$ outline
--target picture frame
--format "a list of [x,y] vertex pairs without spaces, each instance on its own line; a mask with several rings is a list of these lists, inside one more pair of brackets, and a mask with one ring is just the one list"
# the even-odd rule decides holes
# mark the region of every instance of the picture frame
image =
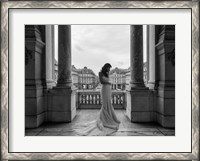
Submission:
[[[40,2],[36,1],[5,1],[1,3],[1,36],[2,40],[1,45],[1,109],[1,160],[36,160],[40,159],[45,160],[64,160],[81,159],[96,160],[94,159],[102,160],[113,160],[117,159],[126,160],[139,160],[143,159],[148,160],[148,159],[155,160],[159,159],[168,160],[199,160],[199,2],[195,1],[167,1],[163,2],[161,1],[157,2],[149,1],[148,2],[142,1],[88,1],[81,2],[71,1],[44,1]],[[46,153],[34,153],[36,152],[28,153],[10,153],[8,149],[9,149],[9,89],[8,83],[9,75],[9,67],[8,59],[9,51],[9,11],[16,8],[20,9],[41,8],[66,8],[85,8],[89,9],[91,8],[95,9],[102,8],[134,8],[140,9],[143,8],[158,8],[162,9],[166,8],[181,9],[191,9],[192,29],[192,97],[192,118],[191,122],[192,126],[192,147],[191,152],[187,153],[118,153],[120,152],[112,153],[79,153],[81,152],[73,153]]]

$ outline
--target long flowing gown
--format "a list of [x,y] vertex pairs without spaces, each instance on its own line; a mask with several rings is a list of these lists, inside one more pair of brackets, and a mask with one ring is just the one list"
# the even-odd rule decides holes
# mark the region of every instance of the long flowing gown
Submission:
[[87,123],[81,124],[74,126],[74,129],[75,135],[84,135],[93,136],[95,135],[99,136],[110,135],[118,130],[120,122],[117,118],[113,106],[111,102],[111,95],[112,97],[111,89],[111,85],[109,82],[109,78],[105,77],[100,71],[99,75],[99,79],[102,86],[100,93],[101,94],[102,102],[101,110],[99,112],[98,117],[97,119]]
[[118,120],[113,107],[111,101],[111,95],[112,97],[111,89],[111,85],[106,82],[109,82],[108,78],[104,76],[102,76],[100,75],[101,78],[100,78],[102,85],[101,91],[102,105],[100,112],[100,119],[102,122],[104,127],[106,127],[114,129],[118,130],[119,126],[120,121]]

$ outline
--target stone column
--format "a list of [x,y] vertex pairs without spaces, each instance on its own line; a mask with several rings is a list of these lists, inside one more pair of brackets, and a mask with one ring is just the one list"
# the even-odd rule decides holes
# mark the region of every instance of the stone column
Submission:
[[55,87],[54,76],[54,72],[53,74],[54,70],[54,36],[53,25],[46,25],[45,28],[46,32],[45,37],[46,42],[45,59],[45,73],[46,85],[47,89],[52,88],[54,85]]
[[141,25],[134,25],[130,27],[131,46],[131,51],[130,55],[131,59],[131,71],[130,69],[131,74],[130,87],[128,91],[127,89],[127,106],[126,111],[127,115],[132,122],[148,122],[153,121],[153,113],[151,108],[150,110],[149,101],[149,93],[148,88],[145,87],[143,79],[143,26]]
[[156,49],[156,45],[157,37],[156,26],[154,25],[147,25],[147,68],[147,85],[151,91],[149,101],[149,105],[152,110],[153,108],[154,115],[154,119],[152,120],[156,121],[157,111],[156,113],[157,103],[157,92],[156,87],[157,89],[156,82],[156,66],[157,68],[156,62],[157,64],[156,57],[157,52]]
[[58,81],[57,86],[53,88],[49,95],[48,121],[51,122],[70,122],[72,121],[76,114],[76,90],[74,86],[72,86],[71,69],[71,27],[68,25],[59,25],[58,28]]
[[72,84],[71,71],[71,26],[67,25],[59,25],[58,28],[58,76],[57,87],[64,87],[71,88]]
[[55,76],[55,33],[56,35],[55,30],[55,25],[53,25],[51,26],[52,40],[53,40],[52,43],[53,43],[52,48],[53,52],[52,53],[52,76],[54,83],[56,82],[55,79],[56,79]]
[[148,82],[148,86],[150,89],[154,89],[155,83],[155,68],[156,64],[155,57],[155,25],[149,25],[147,26],[148,34],[148,50],[147,48],[148,52],[148,69],[149,67],[148,74],[149,72],[148,76],[149,76]]
[[143,26],[141,25],[132,25],[130,29],[131,45],[131,51],[130,49],[131,55],[130,63],[131,65],[131,79],[130,84],[131,88],[140,88],[140,89],[145,87],[143,77]]

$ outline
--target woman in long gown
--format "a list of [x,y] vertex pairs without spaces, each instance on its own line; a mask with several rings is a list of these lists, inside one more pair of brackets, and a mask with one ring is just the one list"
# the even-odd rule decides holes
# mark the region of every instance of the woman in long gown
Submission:
[[105,135],[111,135],[112,133],[117,131],[119,127],[120,121],[118,120],[111,102],[111,94],[112,96],[111,89],[111,84],[109,81],[109,73],[111,66],[109,63],[106,63],[102,68],[102,69],[99,73],[99,80],[102,86],[100,94],[101,94],[102,102],[101,110],[99,112],[97,119],[90,122],[84,123],[85,124],[80,124],[74,127],[75,136],[76,135],[88,135],[92,136],[96,135],[100,136]]
[[113,107],[111,103],[111,95],[112,97],[111,88],[111,83],[109,81],[109,73],[111,66],[109,63],[106,63],[102,68],[101,72],[99,72],[99,80],[102,85],[101,91],[102,105],[100,112],[100,120],[103,124],[104,127],[112,128],[117,130],[119,127],[119,125],[120,121],[118,120]]

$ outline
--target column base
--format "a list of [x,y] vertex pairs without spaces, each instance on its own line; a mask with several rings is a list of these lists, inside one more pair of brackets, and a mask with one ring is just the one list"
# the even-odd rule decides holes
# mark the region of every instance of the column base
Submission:
[[156,85],[155,81],[148,81],[147,85],[149,89],[155,89],[155,83]]
[[166,128],[175,128],[175,116],[165,115],[158,113],[157,114],[157,122],[162,126]]
[[54,80],[46,80],[46,85],[47,89],[50,89],[56,86],[56,84]]
[[48,112],[47,116],[48,120],[48,122],[71,122],[76,115],[76,109],[74,109],[76,108],[72,109],[72,111],[66,112],[53,112],[55,111]]
[[132,122],[151,122],[155,120],[154,117],[153,109],[150,105],[150,93],[148,89],[149,88],[136,89],[131,88],[131,90],[127,91],[127,106],[126,111],[127,115]]
[[149,88],[145,86],[134,86],[130,85],[129,88],[128,86],[126,90],[128,91],[132,91],[143,90],[141,91],[145,90],[149,90]]
[[152,112],[148,111],[150,112],[144,111],[146,112],[132,112],[131,115],[131,121],[134,122],[150,122],[154,121],[155,113],[151,111]]
[[62,84],[58,82],[55,88],[71,88],[72,87],[72,83],[68,83]]
[[165,87],[163,90],[162,88],[158,90],[157,105],[157,122],[164,127],[173,128],[175,127],[175,89],[173,88]]
[[76,114],[76,88],[72,87],[68,88],[56,87],[54,87],[50,92],[48,96],[48,112],[47,117],[48,115],[47,121],[50,122],[71,122],[74,118]]
[[33,86],[25,86],[25,128],[36,128],[40,126],[46,119],[46,114],[45,116],[46,110],[46,102],[45,91],[41,85],[37,85]]
[[28,115],[25,116],[25,128],[36,128],[40,126],[44,121],[45,123],[46,116],[46,112],[36,115],[31,116],[30,114],[30,116]]

